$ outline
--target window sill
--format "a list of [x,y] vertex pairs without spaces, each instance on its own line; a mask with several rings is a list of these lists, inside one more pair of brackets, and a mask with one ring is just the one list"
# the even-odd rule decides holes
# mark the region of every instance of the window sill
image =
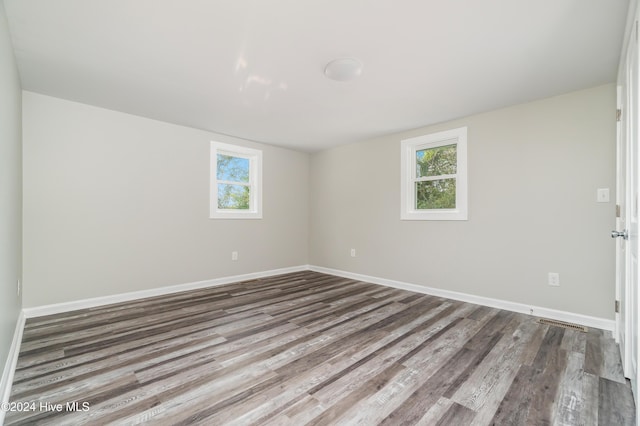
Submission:
[[401,216],[401,220],[422,221],[464,221],[468,220],[468,216],[466,212],[455,210],[444,210],[442,211],[414,211],[402,212]]
[[258,212],[244,212],[222,211],[211,212],[209,219],[262,219],[262,214]]

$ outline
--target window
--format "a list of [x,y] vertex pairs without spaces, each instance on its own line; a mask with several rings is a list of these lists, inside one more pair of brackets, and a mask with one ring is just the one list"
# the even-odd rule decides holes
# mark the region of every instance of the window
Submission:
[[401,143],[401,171],[402,175],[401,186],[401,220],[467,220],[467,127],[451,130],[404,140]]
[[211,163],[210,218],[247,219],[262,219],[262,151],[239,146],[215,142],[211,142]]

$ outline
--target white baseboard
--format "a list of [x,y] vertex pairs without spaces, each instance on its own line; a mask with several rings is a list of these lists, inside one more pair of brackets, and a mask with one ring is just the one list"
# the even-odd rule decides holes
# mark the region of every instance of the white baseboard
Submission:
[[135,300],[150,297],[165,295],[183,291],[199,289],[294,272],[309,270],[410,291],[472,303],[495,308],[568,322],[605,330],[613,332],[615,328],[615,321],[607,319],[519,303],[419,285],[312,265],[301,265],[294,267],[284,268],[234,276],[157,288],[75,301],[22,309],[24,318],[29,318],[55,314],[76,310]]
[[131,301],[145,298],[165,295],[185,291],[199,289],[272,276],[289,273],[304,271],[309,269],[308,265],[300,265],[302,266],[291,267],[246,274],[231,276],[196,282],[175,285],[119,294],[61,303],[28,308],[24,308],[23,311],[26,318],[31,318],[61,313],[111,304]]
[[547,308],[485,297],[413,284],[409,283],[381,278],[328,268],[310,265],[309,270],[372,283],[419,293],[452,299],[510,311],[548,318],[560,321],[572,323],[613,332],[615,328],[615,321],[607,319],[595,317]]
[[[21,312],[18,318],[16,325],[12,342],[2,374],[2,377],[0,381],[0,406],[2,406],[9,401],[13,379],[17,363],[26,318],[23,312]],[[4,423],[5,411],[0,408],[0,425]]]

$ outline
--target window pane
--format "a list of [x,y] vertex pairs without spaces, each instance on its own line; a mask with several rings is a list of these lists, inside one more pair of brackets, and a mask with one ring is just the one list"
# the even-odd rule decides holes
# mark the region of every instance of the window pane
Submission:
[[248,210],[250,202],[250,190],[249,186],[228,184],[218,184],[218,208],[223,209],[236,209],[240,210],[244,209]]
[[416,178],[424,177],[435,176],[449,174],[456,174],[457,158],[457,145],[455,144],[426,149],[416,151]]
[[249,176],[250,164],[249,159],[246,158],[230,156],[221,154],[217,154],[217,179],[220,180],[238,182],[249,182]]
[[456,179],[444,179],[429,181],[416,182],[416,210],[433,209],[454,209],[456,206]]

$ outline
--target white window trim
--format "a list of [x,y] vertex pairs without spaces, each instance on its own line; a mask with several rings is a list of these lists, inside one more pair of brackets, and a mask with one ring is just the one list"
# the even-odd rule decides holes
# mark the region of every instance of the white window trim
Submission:
[[[468,220],[467,142],[467,127],[450,130],[412,138],[401,141],[401,220]],[[457,144],[456,202],[456,209],[442,209],[420,210],[415,208],[416,204],[414,187],[416,151],[452,144]]]
[[[255,149],[234,145],[212,141],[210,152],[210,218],[215,219],[262,219],[262,151]],[[250,178],[250,208],[246,210],[228,209],[218,209],[217,157],[218,153],[232,156],[245,158],[249,160]]]

